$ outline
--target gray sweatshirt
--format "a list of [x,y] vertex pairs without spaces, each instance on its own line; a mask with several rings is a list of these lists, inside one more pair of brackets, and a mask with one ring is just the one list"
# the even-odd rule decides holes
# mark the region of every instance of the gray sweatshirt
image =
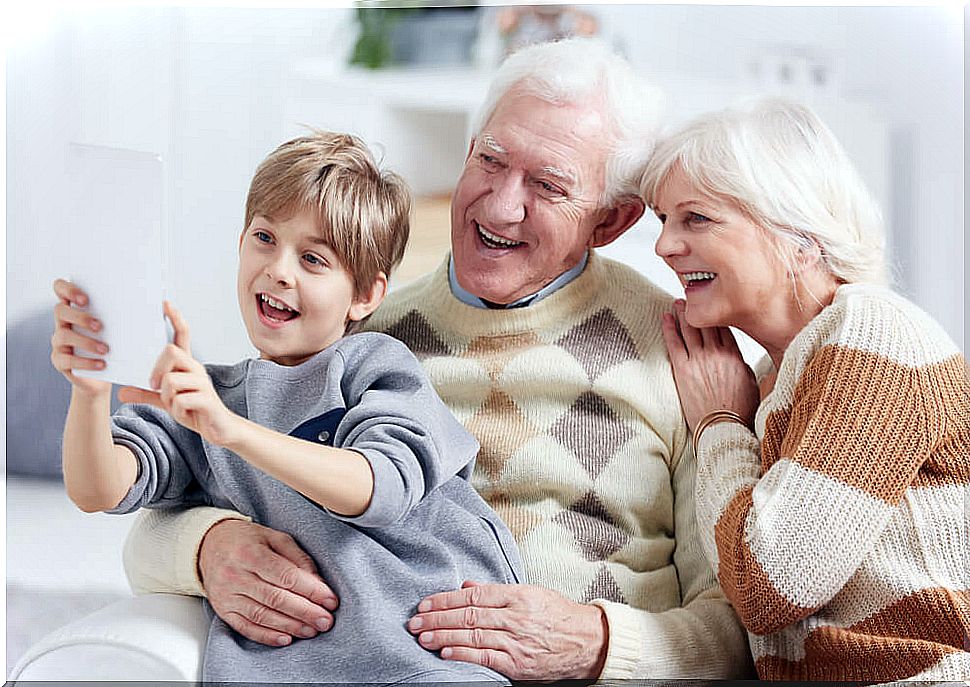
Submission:
[[204,504],[241,511],[261,524],[291,534],[315,562],[321,575],[341,599],[332,630],[310,639],[297,639],[287,647],[267,647],[239,636],[206,605],[212,619],[203,666],[204,681],[360,683],[507,681],[496,673],[476,665],[444,660],[422,648],[405,627],[421,598],[433,593],[458,588],[464,580],[513,584],[520,580],[521,562],[511,533],[468,482],[479,446],[437,396],[418,361],[403,344],[384,334],[364,333],[344,338],[299,366],[288,367],[264,360],[247,360],[231,366],[206,366],[217,392],[229,410],[276,431],[311,441],[358,451],[369,461],[375,480],[372,502],[362,515],[349,518],[332,513],[223,448],[210,444],[160,410],[146,405],[124,405],[113,418],[113,440],[132,449],[139,463],[139,477],[126,497],[113,512],[126,513],[141,507],[172,508]]

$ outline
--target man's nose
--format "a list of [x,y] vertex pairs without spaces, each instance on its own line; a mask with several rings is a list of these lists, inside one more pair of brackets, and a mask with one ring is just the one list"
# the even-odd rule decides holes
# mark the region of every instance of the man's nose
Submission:
[[525,218],[527,213],[526,208],[527,199],[524,185],[522,180],[511,174],[500,175],[494,181],[491,191],[486,199],[487,221],[496,224],[514,224],[521,223]]

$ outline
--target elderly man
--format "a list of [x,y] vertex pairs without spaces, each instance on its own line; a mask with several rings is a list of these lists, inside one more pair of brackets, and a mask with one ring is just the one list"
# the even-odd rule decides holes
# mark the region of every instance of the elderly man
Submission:
[[[593,249],[613,241],[641,217],[645,205],[637,193],[637,180],[652,147],[657,121],[657,93],[638,82],[629,65],[592,40],[574,40],[531,47],[506,60],[492,84],[452,200],[452,254],[437,271],[392,294],[367,326],[398,337],[417,353],[441,397],[481,443],[473,484],[509,525],[521,550],[531,585],[474,585],[423,599],[408,626],[418,642],[448,659],[480,663],[515,679],[596,679],[744,676],[751,669],[745,638],[698,545],[693,516],[694,464],[658,322],[672,299],[633,270],[598,256]],[[201,508],[176,515],[153,512],[129,536],[125,560],[136,589],[206,594],[216,612],[246,637],[266,643],[279,643],[281,635],[307,638],[339,621],[338,600],[294,540],[223,511]]]

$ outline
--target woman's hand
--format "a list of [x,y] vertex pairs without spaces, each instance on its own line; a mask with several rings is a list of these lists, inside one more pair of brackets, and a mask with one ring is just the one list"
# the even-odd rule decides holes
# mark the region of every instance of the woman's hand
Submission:
[[334,622],[332,612],[338,608],[338,598],[319,576],[312,560],[289,535],[251,522],[232,519],[219,522],[209,529],[200,544],[198,565],[206,595],[215,612],[236,631],[251,640],[271,646],[284,646],[290,644],[293,638],[309,638],[330,629]]
[[576,603],[549,589],[525,585],[482,585],[466,581],[461,590],[439,593],[428,597],[419,604],[417,614],[409,621],[408,629],[425,649],[440,652],[441,658],[475,663],[492,669],[513,680],[594,679],[598,677],[605,661],[608,631],[604,613],[599,607]]
[[662,330],[682,407],[689,429],[693,430],[705,415],[716,410],[730,410],[741,416],[751,427],[760,399],[759,391],[753,372],[743,359],[732,332],[727,327],[695,328],[686,323],[684,301],[676,300],[673,313],[663,313]]
[[144,403],[156,406],[166,411],[180,424],[197,433],[210,443],[223,446],[230,440],[233,429],[241,419],[227,408],[219,397],[204,366],[192,356],[189,343],[189,329],[178,310],[167,300],[164,305],[165,312],[172,324],[174,332],[174,343],[167,345],[158,359],[150,377],[152,388],[158,391],[149,391],[127,386],[119,391],[119,400],[128,403]]
[[111,386],[110,382],[76,376],[71,370],[103,370],[106,364],[102,358],[82,356],[77,354],[76,349],[81,349],[95,356],[107,354],[109,349],[106,343],[81,333],[76,327],[83,328],[95,333],[101,330],[102,323],[85,310],[89,303],[88,295],[72,283],[58,278],[53,284],[53,289],[59,300],[54,309],[55,327],[51,340],[52,353],[51,358],[52,365],[71,383],[75,390],[89,396],[99,396],[110,393]]

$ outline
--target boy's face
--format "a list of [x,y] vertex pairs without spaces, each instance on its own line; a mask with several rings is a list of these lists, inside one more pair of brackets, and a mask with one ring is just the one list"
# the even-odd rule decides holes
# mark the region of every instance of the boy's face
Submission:
[[318,235],[314,213],[305,210],[284,221],[273,221],[256,215],[241,236],[237,288],[240,307],[249,337],[263,358],[288,366],[303,362],[341,338],[349,320],[360,320],[373,310],[356,297],[351,274],[340,262],[334,252]]

